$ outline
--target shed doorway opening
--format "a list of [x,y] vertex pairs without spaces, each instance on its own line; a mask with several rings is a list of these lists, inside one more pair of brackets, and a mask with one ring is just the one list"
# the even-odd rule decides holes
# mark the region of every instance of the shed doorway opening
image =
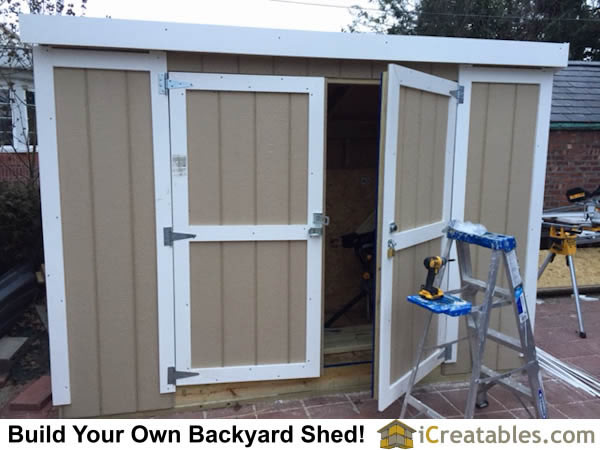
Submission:
[[379,139],[380,84],[351,84],[329,83],[327,89],[326,194],[326,212],[330,219],[325,243],[324,294],[324,366],[328,367],[352,364],[370,364],[373,359],[373,326],[374,322],[376,222]]

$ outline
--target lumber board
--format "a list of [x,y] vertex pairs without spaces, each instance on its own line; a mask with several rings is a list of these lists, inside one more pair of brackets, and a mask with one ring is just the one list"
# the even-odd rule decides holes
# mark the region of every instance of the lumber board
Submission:
[[263,399],[268,400],[288,398],[302,398],[324,393],[343,392],[356,392],[370,389],[371,379],[371,363],[362,365],[357,365],[322,369],[322,377],[303,379],[268,381],[187,386],[178,387],[176,393],[175,408],[197,406],[213,408],[245,403]]
[[327,355],[339,353],[343,353],[360,351],[373,349],[373,329],[372,325],[360,325],[338,328],[333,328],[325,329],[324,340],[324,353]]

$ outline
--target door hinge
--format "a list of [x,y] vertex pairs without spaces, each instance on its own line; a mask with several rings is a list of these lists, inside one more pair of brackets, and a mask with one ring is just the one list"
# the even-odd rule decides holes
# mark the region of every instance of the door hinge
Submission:
[[172,246],[174,241],[195,238],[196,234],[181,233],[173,231],[172,227],[163,227],[164,235],[164,246]]
[[175,367],[168,367],[168,372],[167,383],[173,385],[175,385],[177,380],[181,379],[188,378],[199,375],[198,373],[194,372],[177,371]]
[[456,98],[459,104],[463,104],[464,102],[464,86],[459,84],[457,90],[451,90],[449,94]]
[[177,80],[169,79],[168,73],[160,73],[158,76],[159,78],[158,82],[159,86],[159,93],[166,95],[169,89],[182,89],[192,87],[192,83],[179,81]]
[[323,227],[329,225],[329,217],[321,213],[313,213],[313,227],[309,228],[308,233],[310,237],[319,237],[323,235]]

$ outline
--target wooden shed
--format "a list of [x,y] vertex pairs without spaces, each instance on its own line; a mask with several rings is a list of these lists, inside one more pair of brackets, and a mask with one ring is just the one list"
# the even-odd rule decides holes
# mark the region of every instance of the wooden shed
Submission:
[[[536,274],[553,74],[567,64],[568,44],[425,37],[312,32],[102,19],[22,15],[21,38],[34,46],[34,63],[50,336],[53,399],[64,417],[106,416],[269,396],[301,395],[311,390],[371,388],[382,411],[404,392],[424,314],[404,299],[424,282],[423,257],[440,253],[444,225],[452,218],[484,223],[492,231],[515,234],[531,315],[535,313]],[[419,378],[468,372],[467,350],[455,345],[451,352],[430,352]],[[500,369],[513,367],[517,357],[489,345],[487,366]],[[451,340],[461,333],[457,321],[439,319],[435,339]],[[336,360],[325,344],[331,335],[351,337],[342,345],[347,355]],[[324,324],[359,292],[365,296],[353,306],[324,332]],[[493,316],[494,328],[514,330],[514,317]],[[352,243],[352,232],[367,238],[357,251]],[[476,270],[487,270],[483,254],[473,262]],[[458,272],[452,267],[446,284],[457,285]]]

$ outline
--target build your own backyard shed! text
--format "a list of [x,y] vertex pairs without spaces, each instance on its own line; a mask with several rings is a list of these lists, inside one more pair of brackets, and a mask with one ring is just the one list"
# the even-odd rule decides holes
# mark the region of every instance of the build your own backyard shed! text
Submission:
[[340,428],[332,428],[321,426],[306,425],[296,428],[292,425],[273,430],[247,429],[234,425],[220,429],[214,429],[199,425],[191,425],[185,429],[150,427],[142,425],[136,425],[129,429],[98,429],[88,425],[55,426],[45,425],[34,427],[30,427],[19,425],[10,425],[8,435],[9,443],[78,443],[82,444],[97,443],[108,443],[112,444],[127,443],[193,443],[216,444],[230,443],[250,447],[255,444],[274,443],[292,443],[296,440],[306,443],[364,443],[364,425],[354,425],[344,429]]

